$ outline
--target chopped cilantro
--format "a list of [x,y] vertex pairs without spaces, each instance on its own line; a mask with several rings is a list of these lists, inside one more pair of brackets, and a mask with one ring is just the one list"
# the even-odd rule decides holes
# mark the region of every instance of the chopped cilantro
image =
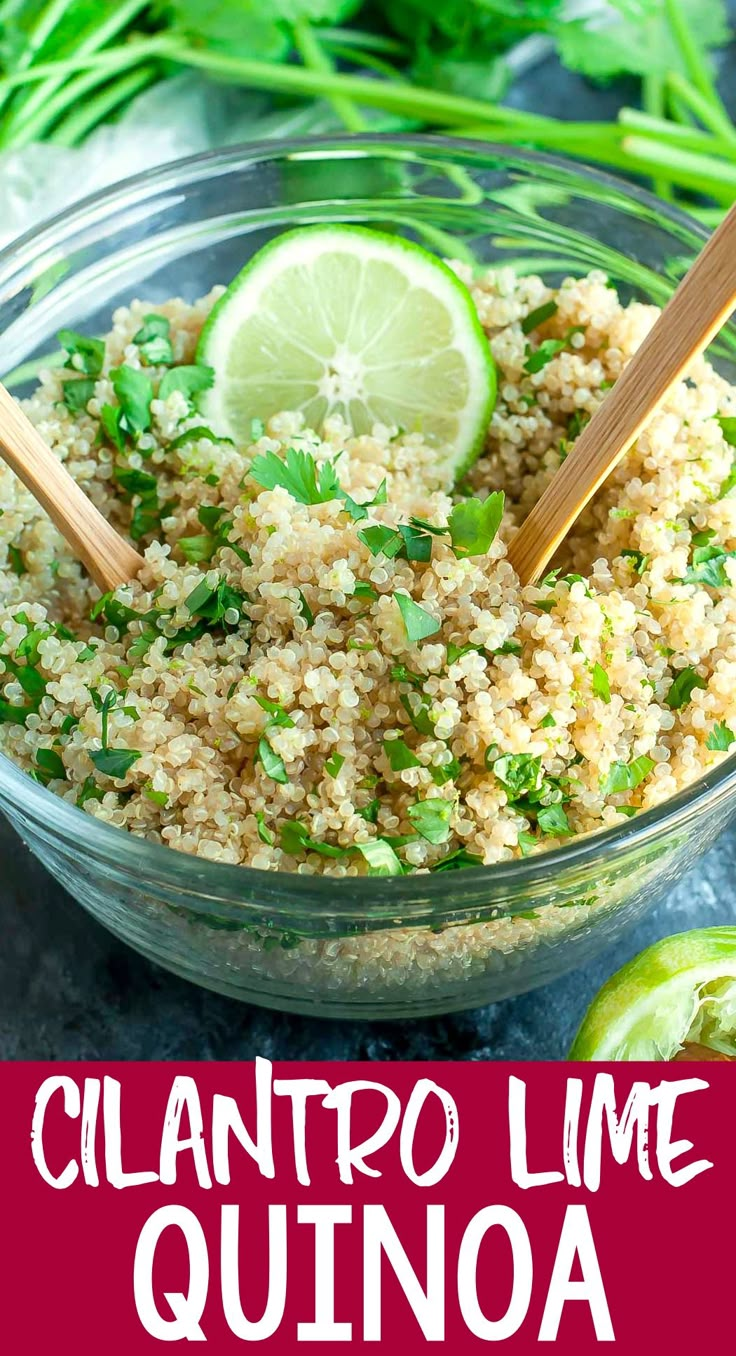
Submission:
[[345,760],[345,756],[335,752],[325,761],[325,769],[332,778],[337,778],[344,764]]
[[604,796],[615,794],[637,789],[653,769],[655,765],[654,760],[645,755],[636,758],[627,764],[620,761],[613,762],[606,776],[601,779],[601,791]]
[[464,846],[450,853],[433,864],[430,869],[434,871],[444,871],[464,869],[483,865],[483,859],[479,856],[468,851]]
[[101,373],[105,354],[104,341],[82,335],[70,329],[62,329],[57,336],[59,343],[68,355],[65,366],[91,377],[97,377]]
[[283,760],[273,749],[266,736],[262,735],[258,742],[256,758],[261,764],[266,775],[280,784],[288,784],[289,778]]
[[518,845],[522,856],[525,857],[531,854],[539,845],[538,840],[535,835],[527,831],[523,830],[518,833]]
[[540,722],[539,727],[541,729],[551,728],[556,726],[556,721],[553,715],[548,712]]
[[153,396],[153,387],[150,378],[141,371],[124,364],[110,372],[110,377],[122,414],[120,421],[120,427],[129,434],[136,435],[147,431],[151,425],[151,416],[150,407]]
[[537,821],[539,829],[543,834],[553,836],[569,836],[573,832],[564,809],[560,803],[554,803],[550,805],[541,807],[537,813]]
[[365,501],[357,502],[346,492],[339,488],[337,497],[342,499],[345,511],[349,514],[354,521],[361,521],[368,517],[367,509],[387,502],[387,483],[385,477],[371,499]]
[[494,774],[504,787],[510,800],[526,795],[539,789],[542,774],[541,769],[542,761],[541,757],[523,753],[496,757],[492,764]]
[[36,750],[35,760],[38,771],[38,779],[46,784],[53,779],[66,779],[66,770],[62,758],[54,749],[40,748]]
[[94,394],[95,382],[93,378],[80,378],[73,380],[68,380],[62,383],[63,403],[70,413],[76,414],[86,411],[87,404]]
[[696,688],[703,689],[707,687],[706,681],[690,666],[679,671],[675,677],[665,697],[666,704],[672,709],[680,709],[689,703],[693,692]]
[[415,644],[437,633],[441,627],[441,623],[434,618],[430,613],[413,601],[407,593],[399,591],[394,596],[403,621],[407,639],[410,644]]
[[160,382],[157,394],[159,400],[165,401],[175,391],[181,392],[191,405],[195,395],[211,387],[214,381],[214,369],[208,366],[200,364],[182,365],[170,368],[164,375]]
[[421,766],[421,762],[406,744],[402,737],[390,739],[384,739],[383,744],[385,753],[392,771],[396,772],[415,767]]
[[297,856],[304,852],[313,851],[327,857],[338,858],[345,855],[346,849],[333,846],[314,839],[310,836],[307,826],[298,821],[288,821],[281,826],[280,833],[280,845],[287,854]]
[[305,621],[307,628],[311,628],[314,622],[314,614],[309,605],[303,591],[300,589],[297,590],[299,597],[299,606],[300,614]]
[[451,832],[450,821],[455,801],[434,797],[417,802],[408,808],[407,814],[413,826],[420,835],[432,844],[440,844],[446,841]]
[[166,792],[155,790],[150,782],[143,787],[143,793],[149,801],[161,807],[166,807],[168,803],[168,797]]
[[85,780],[77,797],[76,804],[79,808],[83,807],[87,800],[91,799],[101,801],[106,793],[103,788],[99,787],[93,776],[89,775]]
[[363,855],[368,867],[368,875],[373,876],[396,876],[404,874],[404,868],[400,860],[391,846],[386,840],[379,838],[367,843],[355,844],[355,848]]
[[16,576],[20,577],[28,573],[23,556],[19,548],[14,545],[10,544],[7,549],[8,559],[11,570]]
[[282,704],[260,695],[254,693],[254,699],[261,708],[270,716],[269,725],[285,728],[294,728],[294,721]]
[[379,595],[376,589],[368,581],[357,580],[353,592],[353,597],[371,600],[377,599]]
[[368,822],[376,824],[380,807],[380,799],[374,798],[369,801],[367,805],[361,808],[356,809],[356,813],[362,818]]
[[[206,439],[214,444],[223,443],[233,445],[230,438],[215,434],[208,426],[198,425],[192,427],[180,434],[168,444],[168,450],[173,450],[202,439]],[[206,482],[210,484],[210,477],[205,477]],[[219,478],[215,477],[214,484],[218,483]]]
[[729,586],[730,582],[725,566],[725,561],[736,558],[736,551],[727,551],[720,545],[708,545],[694,550],[691,564],[686,571],[682,583],[698,583],[715,588],[724,588]]
[[438,766],[430,766],[429,770],[433,780],[436,785],[441,786],[452,780],[456,780],[462,773],[462,767],[460,762],[456,758],[452,757],[449,762],[444,763]]
[[728,751],[736,741],[736,737],[730,727],[721,722],[716,722],[706,738],[706,747],[712,751]]
[[154,314],[144,316],[143,325],[133,337],[133,342],[138,346],[141,355],[149,365],[167,365],[172,363],[174,359],[173,350],[169,336],[170,332],[170,322],[165,316]]
[[524,335],[528,335],[539,326],[556,314],[558,310],[558,304],[553,300],[549,300],[527,314],[521,323],[521,328]]
[[411,694],[400,694],[400,700],[413,726],[420,733],[431,736],[435,734],[435,723],[431,715],[431,702],[428,697],[415,691]]
[[611,694],[609,678],[606,672],[600,663],[596,662],[593,666],[592,673],[592,685],[594,694],[607,704],[611,703]]
[[100,409],[100,427],[101,431],[118,451],[123,452],[125,447],[125,431],[122,425],[123,417],[123,412],[120,407],[105,403]]
[[90,758],[98,771],[113,778],[123,779],[135,762],[143,755],[137,750],[100,748],[102,749],[90,752]]
[[261,811],[257,811],[255,815],[257,827],[258,836],[260,840],[269,846],[273,846],[275,842],[275,837],[271,830],[267,827],[265,820],[265,814]]
[[651,558],[649,554],[646,555],[639,550],[633,549],[625,549],[621,551],[621,556],[626,559],[631,560],[633,570],[637,575],[642,576],[648,567]]
[[265,435],[265,425],[263,420],[259,418],[252,418],[250,425],[250,437],[252,442],[256,442]]
[[[195,588],[186,600],[186,605],[192,615],[199,618],[209,626],[225,625],[230,626],[237,626],[244,613],[246,599],[242,593],[234,589],[222,578],[213,586],[209,584],[206,577]],[[239,620],[231,622],[227,615],[230,612],[237,612]]]
[[503,516],[505,499],[503,492],[499,491],[488,495],[486,499],[469,498],[455,505],[451,511],[447,521],[454,553],[460,557],[483,555],[487,553],[497,533]]
[[340,488],[333,462],[327,460],[318,468],[314,456],[300,449],[289,448],[283,460],[271,451],[255,456],[248,472],[255,481],[265,489],[284,488],[297,502],[307,505],[331,501],[340,496]]

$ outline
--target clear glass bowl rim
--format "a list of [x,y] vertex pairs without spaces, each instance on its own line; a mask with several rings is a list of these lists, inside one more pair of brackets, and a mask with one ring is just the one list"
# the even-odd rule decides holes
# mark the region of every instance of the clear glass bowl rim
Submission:
[[[0,753],[0,795],[43,828],[44,835],[83,843],[100,858],[119,862],[124,870],[165,890],[180,888],[184,880],[203,888],[203,908],[209,912],[213,901],[233,902],[246,895],[275,905],[287,893],[293,906],[318,900],[324,909],[333,895],[338,914],[372,912],[379,903],[409,906],[433,904],[434,915],[440,919],[450,890],[446,872],[395,877],[343,877],[267,871],[195,857],[106,824],[49,791]],[[299,138],[282,142],[262,141],[206,152],[173,161],[110,185],[14,240],[0,252],[0,287],[84,226],[107,218],[126,202],[252,164],[323,151],[347,155],[381,151],[456,154],[467,164],[474,159],[543,176],[546,169],[567,179],[572,189],[586,183],[608,189],[623,203],[636,202],[695,243],[707,240],[709,231],[683,211],[657,199],[643,188],[574,160],[479,140],[420,135],[363,134],[347,137],[332,135]],[[452,872],[452,901],[445,911],[456,915],[465,898],[477,901],[479,886],[498,896],[518,896],[561,873],[579,873],[640,848],[706,813],[713,804],[736,793],[736,753],[673,798],[614,827],[589,834],[565,846],[530,857]],[[196,897],[188,896],[188,907],[196,913]]]

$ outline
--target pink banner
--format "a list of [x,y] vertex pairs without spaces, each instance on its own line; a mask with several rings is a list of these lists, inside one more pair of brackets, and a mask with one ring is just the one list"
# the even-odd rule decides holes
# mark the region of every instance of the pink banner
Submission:
[[696,1350],[732,1331],[732,1254],[724,1229],[735,1203],[733,1166],[734,1076],[726,1065],[396,1064],[279,1063],[250,1064],[7,1064],[1,1066],[3,1195],[2,1259],[2,1349],[27,1356],[73,1351],[79,1356],[137,1356],[174,1341],[206,1341],[218,1354],[239,1351],[250,1340],[277,1354],[329,1343],[410,1352],[441,1342],[454,1352],[477,1352],[496,1341],[521,1354],[549,1341],[578,1356],[613,1341],[626,1353]]

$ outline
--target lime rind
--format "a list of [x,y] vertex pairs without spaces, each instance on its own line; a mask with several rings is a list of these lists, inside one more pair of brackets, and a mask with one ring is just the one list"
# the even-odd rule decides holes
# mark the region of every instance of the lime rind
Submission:
[[[495,403],[496,375],[491,350],[467,288],[448,265],[411,241],[361,226],[333,225],[301,228],[283,233],[257,252],[216,303],[201,332],[197,359],[215,368],[215,383],[200,403],[203,415],[222,433],[246,441],[251,420],[301,406],[307,417],[327,408],[328,396],[315,394],[315,384],[323,383],[326,354],[337,333],[344,341],[341,362],[356,354],[366,395],[343,412],[359,433],[369,431],[365,421],[397,423],[411,430],[412,414],[421,419],[429,440],[442,445],[447,482],[452,483],[465,473],[481,451]],[[353,285],[364,290],[363,299],[350,290]]]
[[640,954],[609,979],[590,1005],[569,1053],[570,1060],[671,1060],[690,1039],[727,1054],[736,1054],[736,928],[725,926],[686,932],[661,940]]

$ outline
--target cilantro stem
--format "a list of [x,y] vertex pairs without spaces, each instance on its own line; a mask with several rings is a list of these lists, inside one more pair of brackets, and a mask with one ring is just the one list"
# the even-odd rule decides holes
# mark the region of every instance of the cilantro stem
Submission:
[[398,39],[379,34],[351,28],[335,27],[320,27],[320,39],[329,45],[347,43],[352,47],[367,49],[376,52],[380,52],[401,57],[407,54],[407,46]]
[[676,123],[668,119],[654,116],[637,109],[625,107],[619,111],[619,123],[623,127],[644,136],[651,137],[657,141],[670,141],[672,145],[699,153],[728,156],[733,156],[733,145],[728,139],[720,135],[715,135],[689,123]]
[[729,164],[726,160],[700,155],[683,150],[676,150],[669,146],[643,137],[631,136],[622,141],[622,147],[633,162],[644,170],[660,167],[676,170],[678,183],[699,192],[705,193],[727,206],[733,201],[736,184],[736,164]]
[[731,121],[714,83],[707,54],[694,37],[680,0],[665,0],[665,8],[670,28],[681,53],[691,82],[711,106],[713,113],[721,122],[721,131],[728,135],[733,129]]
[[736,141],[736,129],[728,117],[724,119],[707,98],[692,84],[678,72],[670,72],[666,78],[672,93],[686,105],[703,125],[723,141],[730,146],[731,152]]
[[[308,20],[301,18],[292,26],[295,46],[305,66],[314,72],[326,74],[335,73],[332,61],[325,51]],[[366,131],[367,123],[353,102],[341,95],[332,95],[329,102],[347,130],[353,132]]]
[[50,135],[47,140],[58,145],[75,146],[100,122],[119,105],[131,98],[157,78],[158,73],[156,67],[150,63],[134,69],[113,82],[107,83],[97,98],[85,101],[70,113]]
[[[24,70],[32,64],[35,56],[63,17],[67,8],[68,0],[51,0],[51,3],[42,9],[28,33],[16,63],[16,70]],[[0,94],[0,110],[6,101],[7,95]]]
[[[662,118],[664,111],[664,82],[659,72],[645,72],[642,81],[642,100],[645,112],[653,117]],[[662,175],[656,174],[651,178],[654,191],[665,200],[671,201],[673,196],[671,182]]]
[[[76,48],[76,59],[83,63],[78,69],[84,69],[84,62],[96,54],[127,27],[148,5],[149,0],[125,0],[121,5],[115,7],[101,24],[86,33]],[[0,145],[14,145],[16,133],[26,120],[45,104],[57,91],[63,81],[65,62],[43,63],[49,79],[28,95],[6,122]],[[116,71],[124,62],[124,54],[119,51],[106,54],[113,58],[112,66]],[[0,79],[0,100],[3,89],[14,82],[11,76],[8,82]],[[42,69],[40,65],[24,73],[31,74]]]

